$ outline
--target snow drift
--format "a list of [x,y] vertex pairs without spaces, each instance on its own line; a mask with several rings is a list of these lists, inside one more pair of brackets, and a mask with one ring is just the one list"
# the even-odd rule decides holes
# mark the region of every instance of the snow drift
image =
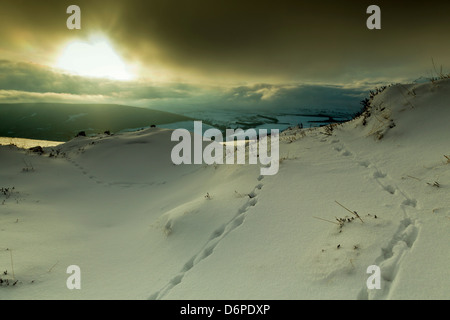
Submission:
[[[260,176],[259,165],[174,165],[169,157],[174,144],[170,140],[171,130],[154,128],[109,136],[79,137],[61,145],[45,147],[43,155],[12,146],[0,146],[0,268],[1,272],[0,299],[446,299],[450,298],[450,172],[450,130],[450,80],[442,80],[422,84],[394,85],[374,94],[362,116],[343,124],[309,129],[291,128],[280,135],[280,169],[276,176]],[[68,290],[66,268],[76,264],[81,270],[81,289]],[[373,289],[368,284],[370,265],[380,269],[380,289]]]

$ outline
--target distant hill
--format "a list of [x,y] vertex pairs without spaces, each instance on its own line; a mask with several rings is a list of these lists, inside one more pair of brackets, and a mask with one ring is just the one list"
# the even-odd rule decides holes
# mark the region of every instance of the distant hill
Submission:
[[193,119],[184,116],[166,112],[122,105],[108,104],[77,104],[55,103],[19,103],[17,104],[0,104],[0,136],[59,141],[67,141],[71,139],[80,131],[85,131],[87,135],[108,131],[112,133],[128,129],[185,121],[192,121]]

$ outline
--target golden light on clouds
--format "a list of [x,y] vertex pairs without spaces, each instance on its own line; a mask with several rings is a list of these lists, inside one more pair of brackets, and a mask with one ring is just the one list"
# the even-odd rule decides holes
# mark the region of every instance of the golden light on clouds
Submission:
[[[120,79],[138,78],[149,83],[183,82],[223,86],[262,83],[313,83],[346,84],[375,78],[390,82],[403,78],[414,79],[432,72],[431,58],[446,71],[450,65],[450,45],[443,30],[450,30],[450,21],[447,17],[450,7],[449,1],[429,0],[426,6],[412,6],[405,0],[392,1],[379,0],[374,3],[381,9],[381,29],[372,30],[367,27],[368,8],[374,2],[363,0],[348,0],[343,3],[330,0],[315,1],[259,1],[257,6],[251,1],[207,1],[119,0],[108,2],[107,7],[102,1],[80,0],[74,2],[81,10],[81,29],[69,29],[66,22],[71,16],[66,9],[73,3],[59,0],[24,1],[3,1],[0,23],[0,59],[35,63],[52,67],[59,67],[73,74]],[[90,36],[99,32],[106,40],[104,45],[91,40]]]
[[77,40],[68,43],[58,58],[55,67],[62,69],[71,73],[83,76],[101,78],[107,78],[117,80],[133,80],[135,77],[131,70],[131,66],[127,65],[125,62],[114,49],[107,39],[102,37],[98,37],[88,42]]

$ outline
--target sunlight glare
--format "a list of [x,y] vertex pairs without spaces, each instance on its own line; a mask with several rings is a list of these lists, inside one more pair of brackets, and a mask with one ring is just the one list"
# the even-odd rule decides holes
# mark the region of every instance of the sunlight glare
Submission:
[[126,65],[119,56],[105,39],[101,39],[90,43],[86,42],[76,41],[69,43],[63,51],[57,62],[56,67],[82,76],[106,78],[121,80],[130,80],[134,78],[128,69]]

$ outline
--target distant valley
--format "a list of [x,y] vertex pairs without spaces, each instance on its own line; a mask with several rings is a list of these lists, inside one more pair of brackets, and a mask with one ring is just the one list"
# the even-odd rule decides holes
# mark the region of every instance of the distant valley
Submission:
[[101,133],[108,131],[112,133],[131,128],[148,127],[153,125],[167,124],[194,120],[185,116],[167,112],[115,104],[77,104],[55,103],[19,103],[17,104],[0,104],[0,136],[7,137],[13,137],[57,141],[67,141],[75,137],[79,132],[84,131],[87,135]]

